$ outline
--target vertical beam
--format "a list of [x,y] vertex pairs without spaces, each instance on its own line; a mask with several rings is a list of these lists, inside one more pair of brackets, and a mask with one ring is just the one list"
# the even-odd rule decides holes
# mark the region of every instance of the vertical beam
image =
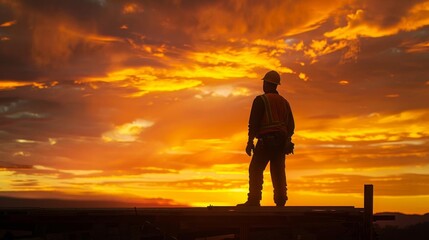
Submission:
[[245,223],[240,226],[239,239],[242,240],[248,240],[249,238],[249,225]]
[[373,234],[372,230],[373,218],[373,185],[371,184],[365,184],[364,187],[364,239],[367,240],[372,240]]

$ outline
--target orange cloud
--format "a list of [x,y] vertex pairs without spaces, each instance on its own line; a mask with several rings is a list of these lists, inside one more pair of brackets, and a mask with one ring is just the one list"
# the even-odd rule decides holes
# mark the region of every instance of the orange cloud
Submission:
[[324,34],[327,37],[337,40],[342,39],[351,40],[356,39],[359,37],[379,37],[392,35],[402,31],[412,31],[429,24],[429,17],[427,13],[429,6],[427,2],[423,2],[415,5],[406,12],[404,16],[400,16],[400,20],[395,24],[387,26],[383,26],[381,22],[368,21],[372,16],[368,15],[368,11],[364,9],[359,9],[354,12],[347,15],[347,26],[340,27]]
[[429,51],[429,41],[425,42],[424,42],[413,44],[410,46],[406,46],[407,49],[405,50],[409,53],[421,53]]
[[[358,40],[342,40],[334,41],[330,39],[323,39],[321,40],[311,40],[311,44],[306,44],[302,41],[298,42],[294,42],[292,39],[287,45],[287,49],[292,51],[301,52],[307,57],[311,60],[311,64],[315,63],[322,57],[327,55],[338,51],[343,50],[342,59],[339,61],[342,63],[351,60],[356,60],[360,50],[360,45]],[[288,40],[284,41],[288,43]]]
[[0,23],[0,27],[9,27],[14,25],[18,22],[15,20],[11,21],[5,22],[1,24]]
[[0,83],[0,91],[3,90],[10,90],[18,88],[18,87],[31,86],[35,88],[42,89],[52,87],[58,84],[59,83],[55,81],[53,82],[31,82],[27,82],[9,81],[5,81],[1,80]]
[[[333,11],[343,4],[342,1],[336,1],[322,2],[315,0],[309,0],[298,3],[292,6],[289,2],[281,1],[258,2],[243,0],[244,1],[226,2],[219,2],[209,7],[201,9],[195,14],[198,20],[197,29],[201,36],[208,39],[218,38],[220,36],[226,36],[226,38],[235,37],[244,35],[252,39],[256,39],[264,36],[268,38],[294,35],[310,31],[319,27],[321,23],[327,19]],[[262,18],[259,16],[266,16]]]

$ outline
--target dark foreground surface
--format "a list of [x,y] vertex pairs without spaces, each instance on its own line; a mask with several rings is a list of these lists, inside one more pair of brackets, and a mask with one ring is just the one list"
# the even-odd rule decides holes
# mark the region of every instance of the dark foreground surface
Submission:
[[312,239],[366,239],[364,232],[364,209],[352,207],[325,207],[309,206],[307,207],[240,207],[175,208],[95,209],[0,209],[0,239],[156,239]]

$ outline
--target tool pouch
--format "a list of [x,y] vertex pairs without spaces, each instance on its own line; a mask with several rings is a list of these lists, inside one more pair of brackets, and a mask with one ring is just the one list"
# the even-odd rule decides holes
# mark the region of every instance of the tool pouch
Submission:
[[285,142],[284,151],[286,155],[293,154],[294,154],[294,146],[295,144],[290,140],[292,139],[287,139]]

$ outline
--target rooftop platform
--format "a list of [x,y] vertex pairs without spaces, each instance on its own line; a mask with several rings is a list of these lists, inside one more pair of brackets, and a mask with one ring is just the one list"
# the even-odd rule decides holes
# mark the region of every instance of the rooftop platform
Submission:
[[356,208],[352,206],[298,206],[276,207],[228,207],[209,206],[205,208],[145,208],[123,209],[0,209],[0,240],[9,231],[11,239],[172,239],[331,239],[352,239],[361,240],[372,239],[371,227],[374,220],[372,214],[372,184],[365,187],[365,208]]

